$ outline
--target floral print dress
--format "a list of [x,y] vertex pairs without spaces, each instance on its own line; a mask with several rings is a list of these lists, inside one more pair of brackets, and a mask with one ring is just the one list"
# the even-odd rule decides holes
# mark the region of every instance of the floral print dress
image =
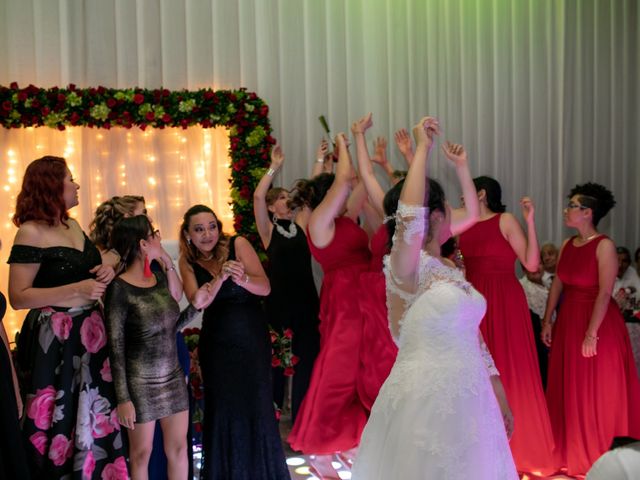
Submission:
[[[28,365],[20,365],[21,370],[28,372],[23,432],[32,478],[65,478],[115,480],[128,479],[127,467],[116,407],[115,394],[108,355],[107,338],[101,307],[97,303],[83,307],[68,309],[53,306],[29,311],[20,334],[29,340],[22,340],[19,345],[28,345],[29,350],[21,355],[28,360]],[[60,286],[91,278],[90,269],[101,263],[100,253],[85,235],[84,250],[61,246],[42,248],[14,244],[8,263],[41,264],[33,283],[35,289]]]

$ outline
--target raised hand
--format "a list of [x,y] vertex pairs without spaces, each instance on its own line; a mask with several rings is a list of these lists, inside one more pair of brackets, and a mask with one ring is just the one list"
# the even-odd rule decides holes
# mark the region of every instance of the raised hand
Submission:
[[380,136],[375,139],[374,144],[374,154],[372,158],[371,156],[371,161],[380,165],[384,165],[388,163],[386,155],[387,140],[384,137]]
[[329,151],[329,145],[326,139],[323,137],[320,142],[316,151],[316,158],[317,160],[322,159],[324,159]]
[[202,309],[207,307],[211,302],[213,298],[212,289],[212,283],[206,282],[197,290],[195,294],[191,303],[197,309]]
[[[285,157],[281,147],[278,143],[272,148],[271,155],[271,166],[274,170],[278,170],[282,165],[284,161]],[[325,143],[326,145],[326,140]]]
[[405,158],[412,157],[413,155],[412,142],[410,137],[406,129],[403,128],[395,132],[394,137],[395,142],[398,148]]
[[336,135],[335,140],[336,150],[335,154],[339,157],[340,150],[343,148],[348,149],[350,143],[345,134],[341,132]]
[[520,203],[522,210],[522,214],[526,222],[530,223],[534,221],[534,206],[533,202],[530,197],[526,196],[521,199]]
[[446,141],[441,147],[444,154],[447,159],[456,167],[463,166],[467,164],[467,154],[462,145],[453,143]]
[[428,149],[432,148],[434,137],[440,134],[440,128],[438,120],[436,118],[427,116],[422,118],[413,128],[413,133],[416,143],[422,145],[426,145]]
[[372,113],[368,113],[368,114],[364,116],[358,120],[353,123],[351,127],[351,130],[354,135],[360,133],[364,134],[373,124],[372,119]]

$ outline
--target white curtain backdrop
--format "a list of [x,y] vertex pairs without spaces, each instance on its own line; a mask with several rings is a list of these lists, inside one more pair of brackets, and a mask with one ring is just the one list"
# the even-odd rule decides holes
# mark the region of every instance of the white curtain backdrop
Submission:
[[[310,172],[316,146],[323,133],[317,117],[325,114],[334,133],[349,128],[352,121],[369,111],[375,113],[371,139],[380,134],[390,139],[397,128],[409,127],[425,113],[439,116],[447,139],[463,143],[470,153],[472,174],[491,174],[503,184],[505,204],[516,213],[519,196],[530,194],[535,201],[539,239],[558,243],[569,233],[562,225],[562,208],[571,185],[594,179],[614,191],[619,204],[600,226],[619,244],[635,249],[640,242],[638,218],[640,130],[639,62],[640,29],[637,0],[115,0],[0,0],[0,85],[13,81],[45,87],[65,85],[183,89],[247,87],[269,103],[274,134],[283,145],[287,163],[275,183],[287,186]],[[48,153],[68,156],[82,187],[82,205],[74,213],[87,228],[96,202],[119,193],[145,194],[152,205],[152,214],[164,232],[175,232],[180,215],[191,203],[206,202],[220,209],[226,202],[226,133],[194,129],[145,133],[134,131],[76,129],[65,133],[41,129],[0,131],[0,214],[8,222],[0,227],[5,246],[0,260],[6,260],[15,230],[8,223],[25,166],[35,157]],[[432,175],[443,182],[453,204],[458,195],[453,173],[441,157],[433,159]],[[388,153],[395,167],[404,167],[392,140]],[[1,267],[0,288],[6,292],[6,267]]]

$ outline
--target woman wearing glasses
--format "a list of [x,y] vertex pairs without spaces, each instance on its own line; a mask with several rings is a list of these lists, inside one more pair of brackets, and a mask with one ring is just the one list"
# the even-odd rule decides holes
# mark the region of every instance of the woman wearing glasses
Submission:
[[[174,479],[188,479],[187,437],[188,419],[188,396],[183,372],[178,360],[176,344],[176,332],[195,317],[197,310],[211,300],[210,285],[206,284],[195,293],[192,304],[181,313],[178,304],[170,292],[172,282],[178,281],[171,259],[161,245],[160,232],[153,228],[146,215],[122,219],[113,229],[111,243],[121,259],[124,270],[109,286],[105,301],[106,322],[110,347],[111,371],[118,401],[117,414],[119,423],[128,429],[131,478],[147,478],[148,463],[152,448],[156,420],[160,421],[164,439],[164,447],[168,462],[168,477]],[[154,272],[149,268],[152,260],[161,260],[167,271]]]
[[[584,475],[599,456],[608,450],[615,436],[640,437],[640,388],[628,335],[623,319],[611,295],[618,267],[615,245],[609,238],[597,231],[598,223],[616,203],[611,192],[604,187],[593,182],[573,187],[569,196],[570,200],[564,211],[564,223],[577,231],[577,235],[565,240],[560,253],[557,270],[550,291],[543,323],[542,337],[544,342],[551,347],[547,388],[547,398],[556,446],[569,475]],[[561,292],[563,297],[557,320],[552,328],[551,315],[558,303]]]

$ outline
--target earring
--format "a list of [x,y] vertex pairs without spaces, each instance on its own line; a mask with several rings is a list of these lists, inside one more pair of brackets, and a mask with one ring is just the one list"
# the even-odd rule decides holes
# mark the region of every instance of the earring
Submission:
[[145,255],[144,263],[144,267],[143,274],[145,278],[149,278],[153,276],[153,274],[150,267],[150,263],[147,255]]
[[190,244],[192,243],[190,238],[187,238],[187,241],[188,245],[192,245]]

